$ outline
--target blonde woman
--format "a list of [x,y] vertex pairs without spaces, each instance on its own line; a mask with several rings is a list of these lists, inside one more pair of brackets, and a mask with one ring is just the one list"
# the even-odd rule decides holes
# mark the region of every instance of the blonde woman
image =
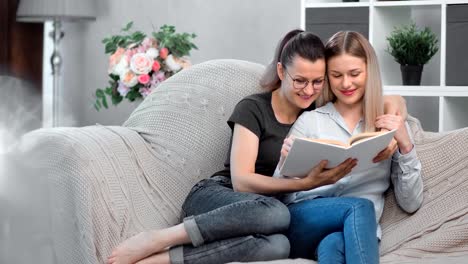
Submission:
[[[394,186],[396,199],[402,209],[410,213],[416,211],[421,206],[423,186],[420,174],[421,168],[406,122],[401,116],[384,114],[381,78],[376,55],[370,43],[358,32],[343,31],[335,34],[325,45],[325,56],[327,64],[327,83],[317,101],[318,108],[313,111],[304,112],[297,120],[291,130],[291,136],[283,144],[281,161],[286,157],[294,137],[327,138],[345,141],[355,134],[372,131],[397,129],[394,137],[398,147],[392,158],[376,163],[374,167],[364,171],[353,171],[335,183],[305,191],[296,192],[288,195],[284,199],[291,213],[291,220],[288,236],[291,246],[291,257],[318,258],[320,263],[379,263],[378,240],[381,235],[380,228],[375,223],[381,218],[384,202],[384,193],[392,182]],[[373,205],[372,214],[368,210],[358,215],[352,214],[356,198],[361,198],[363,207],[367,204]]]

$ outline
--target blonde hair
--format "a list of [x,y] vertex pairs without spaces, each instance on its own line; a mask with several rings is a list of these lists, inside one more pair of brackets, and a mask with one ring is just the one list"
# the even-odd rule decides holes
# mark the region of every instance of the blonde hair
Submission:
[[[376,117],[383,114],[383,91],[380,71],[376,54],[373,48],[366,38],[360,33],[352,31],[340,31],[333,35],[327,42],[325,46],[325,56],[327,63],[333,57],[346,54],[356,57],[361,58],[365,61],[367,69],[367,78],[363,103],[364,127],[366,132],[376,131],[375,123]],[[322,92],[317,101],[317,107],[322,106],[329,102],[333,102],[336,101],[336,97],[331,90],[328,77]]]

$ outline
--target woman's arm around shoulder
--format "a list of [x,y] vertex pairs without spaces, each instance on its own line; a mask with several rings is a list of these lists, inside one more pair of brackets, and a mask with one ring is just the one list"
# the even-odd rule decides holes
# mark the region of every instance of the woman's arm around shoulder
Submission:
[[404,122],[405,129],[409,136],[411,145],[404,150],[405,146],[399,146],[399,148],[392,157],[392,168],[391,179],[394,186],[394,192],[398,203],[401,208],[408,213],[412,213],[418,210],[422,204],[423,200],[423,184],[421,174],[421,170],[422,168],[421,163],[417,155],[413,140],[410,135],[411,133],[408,124]]
[[383,95],[384,101],[384,113],[387,114],[398,115],[402,116],[404,120],[406,120],[408,115],[406,103],[405,99],[402,96],[398,95],[385,95],[384,97]]

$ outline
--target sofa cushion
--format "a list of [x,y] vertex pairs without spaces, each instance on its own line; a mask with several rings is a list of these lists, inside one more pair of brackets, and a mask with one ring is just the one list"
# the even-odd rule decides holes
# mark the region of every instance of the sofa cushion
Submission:
[[[223,167],[230,141],[231,132],[226,122],[238,101],[245,96],[260,91],[259,80],[264,69],[262,65],[244,61],[234,60],[213,60],[193,66],[178,73],[159,85],[157,89],[144,100],[123,125],[138,131],[152,149],[152,163],[151,168],[145,167],[151,185],[160,190],[164,190],[164,194],[171,202],[171,209],[179,211],[186,196],[193,185],[200,180],[208,177]],[[171,221],[166,224],[174,224],[177,222]]]

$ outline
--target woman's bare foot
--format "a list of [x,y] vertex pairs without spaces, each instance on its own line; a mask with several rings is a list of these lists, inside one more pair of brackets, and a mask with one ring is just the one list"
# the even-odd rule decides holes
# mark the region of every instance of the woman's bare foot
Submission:
[[165,248],[170,245],[166,245],[170,242],[166,239],[163,238],[168,236],[163,230],[153,230],[155,231],[142,232],[134,236],[129,238],[123,242],[117,247],[113,250],[111,255],[108,260],[108,264],[132,264],[149,256],[155,253],[165,250]]
[[111,255],[108,259],[108,264],[133,264],[151,255],[165,251],[172,246],[190,243],[190,240],[183,224],[181,224],[165,229],[142,232],[128,239],[123,242],[113,250]]
[[141,260],[136,263],[137,264],[170,264],[170,257],[168,251],[163,252],[159,253],[158,253]]

